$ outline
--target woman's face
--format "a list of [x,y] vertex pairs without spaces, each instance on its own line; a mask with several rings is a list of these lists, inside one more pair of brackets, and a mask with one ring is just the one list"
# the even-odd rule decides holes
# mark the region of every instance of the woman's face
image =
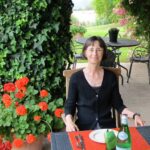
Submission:
[[89,63],[94,64],[100,64],[101,61],[103,57],[103,54],[104,50],[101,46],[100,48],[100,44],[99,41],[95,41],[92,45],[88,46],[86,50],[85,51],[85,55]]

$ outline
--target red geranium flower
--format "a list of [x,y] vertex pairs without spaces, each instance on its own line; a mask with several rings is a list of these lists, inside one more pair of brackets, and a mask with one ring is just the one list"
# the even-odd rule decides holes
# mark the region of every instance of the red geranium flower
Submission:
[[40,102],[38,105],[42,111],[46,111],[48,108],[48,104],[45,102]]
[[30,144],[36,141],[36,137],[32,134],[28,134],[26,137],[27,144],[28,143]]
[[40,121],[41,120],[41,116],[34,116],[34,120],[36,121]]
[[29,80],[27,77],[24,77],[20,79],[15,82],[15,86],[20,90],[22,89],[22,87],[26,86],[28,84]]
[[12,147],[10,142],[8,141],[7,141],[3,143],[0,143],[0,150],[11,150]]
[[27,113],[27,111],[24,105],[20,105],[16,107],[16,111],[17,115],[22,116],[26,115]]
[[8,99],[11,100],[11,98],[9,94],[3,94],[2,99],[2,101],[7,99],[8,101]]
[[57,108],[54,113],[56,117],[61,118],[61,114],[64,113],[64,110],[60,108]]
[[48,133],[47,138],[50,143],[51,140],[51,133]]
[[16,89],[14,83],[9,82],[9,83],[4,84],[4,89],[3,87],[4,91],[9,92],[14,92]]
[[3,94],[2,98],[2,102],[3,102],[6,108],[7,108],[11,105],[12,101],[11,97],[9,97],[11,96],[7,94]]
[[17,92],[15,95],[15,97],[21,100],[25,95],[25,94],[21,92]]
[[23,143],[23,140],[19,138],[17,138],[13,140],[13,146],[18,148],[22,147]]
[[46,97],[48,96],[48,91],[46,90],[41,90],[40,93],[40,97],[43,97],[41,98]]
[[27,77],[23,77],[19,80],[21,80],[24,85],[24,86],[28,84],[29,80]]

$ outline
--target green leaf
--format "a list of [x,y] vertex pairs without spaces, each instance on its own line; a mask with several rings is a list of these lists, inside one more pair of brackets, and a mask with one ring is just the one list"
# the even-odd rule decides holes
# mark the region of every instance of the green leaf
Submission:
[[62,98],[60,98],[56,100],[55,103],[57,107],[63,106],[63,104],[64,102]]
[[51,102],[50,104],[49,102],[48,108],[49,106],[49,110],[53,111],[57,108],[55,104],[53,103],[55,102]]
[[46,127],[45,126],[44,124],[41,124],[38,129],[39,134],[40,133],[43,133],[44,132]]

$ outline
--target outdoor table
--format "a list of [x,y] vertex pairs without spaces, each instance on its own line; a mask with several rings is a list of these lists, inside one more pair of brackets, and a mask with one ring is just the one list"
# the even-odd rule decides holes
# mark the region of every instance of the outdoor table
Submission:
[[[138,41],[130,39],[120,38],[117,39],[117,42],[110,42],[108,37],[102,37],[102,38],[106,44],[108,46],[106,47],[111,47],[113,52],[116,54],[117,58],[117,62],[116,62],[118,66],[119,66],[126,70],[127,74],[127,79],[128,77],[128,69],[122,65],[120,64],[119,55],[117,55],[117,50],[120,48],[125,47],[129,47],[136,46],[140,44]],[[86,42],[87,38],[78,38],[76,41],[77,43],[84,44]]]
[[[81,149],[77,147],[76,144],[75,135],[81,134],[80,135],[83,137],[85,148],[84,150],[96,150],[100,149],[101,150],[105,150],[106,148],[106,144],[102,143],[98,143],[93,141],[89,138],[89,133],[93,130],[85,130],[87,131],[82,131],[68,132],[64,132],[52,133],[51,136],[51,150],[77,150]],[[146,126],[142,127],[132,127],[128,128],[130,129],[132,144],[132,150],[150,150],[150,126]],[[116,130],[118,130],[117,128]]]

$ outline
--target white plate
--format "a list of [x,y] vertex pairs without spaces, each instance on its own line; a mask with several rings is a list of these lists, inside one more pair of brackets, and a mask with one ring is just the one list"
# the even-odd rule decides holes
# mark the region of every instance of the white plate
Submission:
[[[97,129],[99,130],[95,130],[91,132],[90,131],[89,137],[90,139],[96,142],[101,143],[105,143],[105,139],[104,135],[106,131],[107,133],[107,129]],[[118,132],[119,131],[113,130],[116,136],[117,136]],[[109,129],[109,131],[112,131],[112,129]]]

